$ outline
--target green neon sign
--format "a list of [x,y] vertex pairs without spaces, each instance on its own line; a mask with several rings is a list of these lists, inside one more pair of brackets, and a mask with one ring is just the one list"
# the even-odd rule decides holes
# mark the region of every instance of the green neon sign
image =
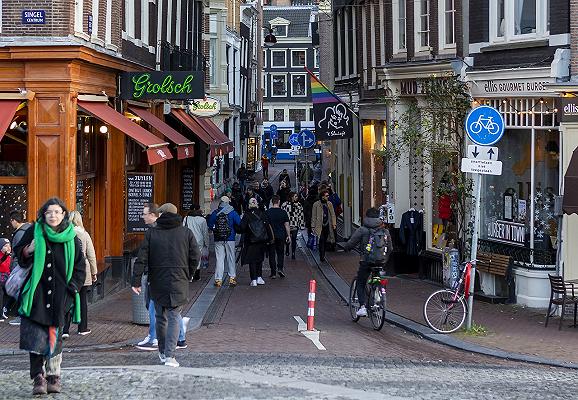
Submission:
[[146,99],[192,99],[204,96],[204,74],[200,71],[157,71],[153,72],[124,73],[122,79],[122,98],[141,100]]

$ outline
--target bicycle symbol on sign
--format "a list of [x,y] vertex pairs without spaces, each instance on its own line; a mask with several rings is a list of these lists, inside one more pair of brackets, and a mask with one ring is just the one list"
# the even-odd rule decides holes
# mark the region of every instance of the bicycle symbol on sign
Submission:
[[496,135],[500,132],[500,128],[498,124],[493,122],[493,117],[483,118],[484,114],[480,114],[477,121],[472,122],[470,125],[470,131],[474,134],[479,134],[484,128],[490,135]]

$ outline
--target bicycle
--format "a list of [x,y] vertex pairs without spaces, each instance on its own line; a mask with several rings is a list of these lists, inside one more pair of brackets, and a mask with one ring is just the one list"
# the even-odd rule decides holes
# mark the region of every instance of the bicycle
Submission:
[[[385,273],[384,266],[371,267],[371,272],[366,284],[367,311],[372,325],[374,329],[379,331],[383,326],[385,321],[386,305],[386,288],[388,281],[385,277]],[[357,294],[357,278],[354,278],[350,286],[349,303],[350,316],[355,323],[361,318],[356,314],[360,307],[359,300]]]
[[467,300],[469,296],[469,290],[473,260],[462,264],[462,269],[460,279],[455,283],[451,289],[441,289],[431,294],[426,301],[423,308],[423,312],[424,318],[428,326],[436,332],[441,333],[452,333],[460,329],[464,322],[468,311]]
[[472,133],[477,134],[481,132],[482,128],[484,128],[492,135],[498,134],[500,129],[498,124],[492,121],[493,117],[483,118],[483,115],[480,115],[477,121],[475,121],[470,125],[470,129]]

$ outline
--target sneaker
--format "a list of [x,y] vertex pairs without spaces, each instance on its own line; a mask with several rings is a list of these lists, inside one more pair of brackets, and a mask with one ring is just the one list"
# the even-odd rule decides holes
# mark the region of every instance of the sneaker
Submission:
[[174,367],[179,367],[180,365],[176,360],[174,357],[167,357],[164,363],[165,366]]
[[260,285],[264,285],[265,283],[265,281],[261,278],[263,277],[258,277],[256,283]]
[[283,270],[279,270],[278,273],[278,274],[281,278],[285,278],[286,275],[285,274]]
[[15,318],[9,322],[9,324],[15,326],[19,326],[21,323],[21,318],[19,317],[17,317]]
[[47,382],[43,374],[39,374],[34,378],[33,383],[33,389],[32,394],[35,395],[40,395],[47,394]]
[[47,393],[61,393],[62,389],[61,379],[60,376],[53,375],[50,375],[46,377],[47,382]]
[[158,341],[159,340],[155,339],[153,341],[142,344],[142,345],[139,344],[135,347],[141,350],[150,351],[157,350],[158,348]]
[[87,330],[85,331],[79,331],[78,334],[83,336],[87,335],[91,333],[91,330]]
[[8,319],[7,312],[6,308],[4,306],[1,317],[2,321]]
[[178,341],[176,347],[176,349],[186,349],[188,346],[186,342],[186,340],[182,340],[184,341]]
[[250,284],[251,287],[256,287],[257,285],[257,280],[252,280]]
[[165,363],[167,359],[163,353],[159,353],[159,358],[161,362],[162,363],[164,364]]
[[143,340],[137,343],[138,346],[143,345],[148,343],[152,340],[150,340],[150,335],[147,335]]
[[69,333],[63,333],[62,335],[62,339],[66,339],[69,338]]
[[273,273],[268,277],[271,279],[276,279],[276,274],[273,274]]
[[216,287],[221,287],[222,285],[222,280],[215,280],[214,285]]
[[359,317],[366,317],[367,315],[367,311],[364,305],[362,305],[355,314]]
[[235,277],[231,277],[229,280],[229,285],[231,286],[235,286],[237,285],[237,281]]

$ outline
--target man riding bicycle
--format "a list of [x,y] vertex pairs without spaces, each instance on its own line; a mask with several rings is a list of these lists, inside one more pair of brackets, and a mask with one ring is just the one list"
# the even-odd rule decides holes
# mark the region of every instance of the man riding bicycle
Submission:
[[363,221],[363,226],[357,229],[346,243],[341,246],[348,251],[359,245],[361,257],[357,275],[357,294],[360,307],[356,314],[359,316],[367,316],[367,311],[365,305],[366,296],[365,289],[365,283],[370,275],[372,268],[384,268],[388,260],[393,248],[391,236],[383,221],[380,217],[379,209],[371,208],[366,211]]

